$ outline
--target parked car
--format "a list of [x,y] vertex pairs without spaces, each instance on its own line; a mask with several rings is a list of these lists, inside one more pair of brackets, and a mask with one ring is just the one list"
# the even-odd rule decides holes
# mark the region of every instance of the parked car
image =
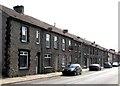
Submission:
[[112,64],[109,62],[105,62],[104,64],[104,68],[112,68]]
[[62,74],[65,75],[75,75],[73,76],[77,75],[81,75],[82,71],[82,69],[80,65],[78,64],[71,64],[69,65],[62,70]]
[[114,67],[118,67],[119,65],[119,63],[117,62],[113,62],[112,65]]
[[120,67],[120,62],[118,62],[118,63]]
[[101,66],[98,64],[90,64],[89,69],[89,71],[97,71],[101,70]]

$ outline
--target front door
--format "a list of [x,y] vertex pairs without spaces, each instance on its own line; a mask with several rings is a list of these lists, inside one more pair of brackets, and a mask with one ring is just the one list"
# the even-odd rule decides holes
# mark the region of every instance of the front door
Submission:
[[39,51],[36,55],[36,74],[40,74],[41,70],[41,62],[40,53]]

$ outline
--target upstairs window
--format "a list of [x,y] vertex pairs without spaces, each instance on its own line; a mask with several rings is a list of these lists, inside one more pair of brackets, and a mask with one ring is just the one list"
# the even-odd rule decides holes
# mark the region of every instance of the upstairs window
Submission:
[[50,34],[46,34],[46,48],[50,48]]
[[79,43],[79,53],[81,50],[81,45]]
[[54,36],[54,48],[57,49],[58,49],[58,37],[56,36]]
[[40,32],[38,31],[36,31],[36,44],[40,44]]
[[71,43],[71,40],[69,40],[68,43],[68,48],[69,46],[68,50],[71,51],[73,50],[73,47]]
[[75,42],[75,52],[77,52],[77,44]]
[[71,40],[69,40],[69,46],[71,46]]
[[21,41],[24,42],[28,42],[28,28],[24,26],[22,26],[21,33]]
[[65,51],[65,39],[62,39],[62,50]]

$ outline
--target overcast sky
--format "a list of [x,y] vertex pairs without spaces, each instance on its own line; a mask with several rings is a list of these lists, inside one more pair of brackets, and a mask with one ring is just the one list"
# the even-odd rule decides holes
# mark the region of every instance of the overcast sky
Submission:
[[118,51],[118,1],[120,1],[120,0],[0,0],[1,5],[3,5],[13,9],[13,6],[19,5],[23,5],[24,7],[24,12],[25,14],[33,17],[52,25],[54,25],[54,21],[56,23],[56,27],[63,29],[68,29],[68,32],[86,39],[92,42],[95,41],[95,43],[104,47],[108,49],[116,49],[114,50]]

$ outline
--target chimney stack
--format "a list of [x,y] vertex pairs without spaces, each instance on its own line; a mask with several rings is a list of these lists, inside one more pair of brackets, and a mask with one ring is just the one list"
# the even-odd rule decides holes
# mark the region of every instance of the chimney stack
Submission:
[[22,5],[19,6],[19,5],[15,6],[12,8],[17,12],[21,14],[24,14],[24,6]]
[[66,30],[65,28],[63,31],[64,34],[68,32],[67,28]]

